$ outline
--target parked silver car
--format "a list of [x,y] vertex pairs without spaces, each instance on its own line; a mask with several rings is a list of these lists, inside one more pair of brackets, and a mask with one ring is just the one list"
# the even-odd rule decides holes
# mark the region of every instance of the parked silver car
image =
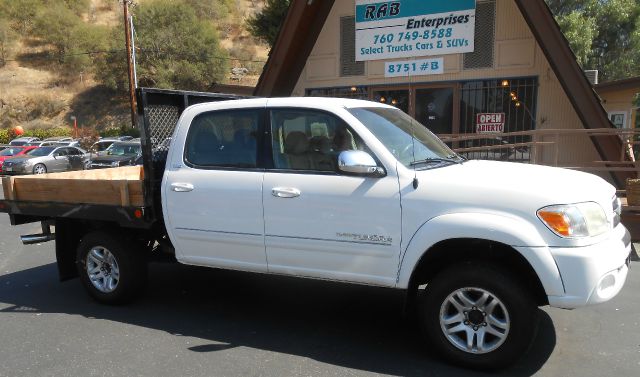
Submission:
[[73,170],[81,170],[86,168],[89,156],[83,149],[75,147],[70,147],[62,146],[58,147],[54,146],[48,146],[35,149],[22,156],[14,157],[6,160],[3,167],[3,173],[8,174],[40,174]]
[[19,137],[12,140],[11,140],[9,144],[13,146],[22,146],[28,143],[40,141],[40,139],[36,137]]

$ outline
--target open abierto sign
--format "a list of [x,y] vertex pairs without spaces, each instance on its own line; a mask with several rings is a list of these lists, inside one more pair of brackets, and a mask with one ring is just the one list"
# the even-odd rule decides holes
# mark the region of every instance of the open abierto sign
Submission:
[[476,133],[504,133],[505,117],[505,113],[480,113],[476,115]]

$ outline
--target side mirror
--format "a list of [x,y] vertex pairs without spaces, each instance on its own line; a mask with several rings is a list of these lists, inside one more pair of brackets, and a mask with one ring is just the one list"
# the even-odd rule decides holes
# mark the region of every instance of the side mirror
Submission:
[[384,176],[384,169],[378,166],[372,156],[365,152],[354,150],[342,151],[338,157],[338,167],[339,171],[349,174],[372,176]]

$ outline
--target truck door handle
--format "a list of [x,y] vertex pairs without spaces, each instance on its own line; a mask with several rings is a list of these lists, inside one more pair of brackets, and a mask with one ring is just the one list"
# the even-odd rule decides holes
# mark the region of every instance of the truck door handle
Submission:
[[187,183],[172,183],[171,186],[171,190],[175,192],[189,192],[193,190],[194,188],[193,184]]
[[299,190],[295,188],[289,188],[277,187],[272,189],[272,194],[274,197],[283,198],[292,198],[299,197],[301,194],[300,190]]

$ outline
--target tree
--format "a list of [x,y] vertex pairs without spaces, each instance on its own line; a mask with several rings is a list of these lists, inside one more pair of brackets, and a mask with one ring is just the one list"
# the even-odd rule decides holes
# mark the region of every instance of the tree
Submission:
[[36,13],[43,5],[43,0],[23,0],[19,1],[5,0],[0,0],[0,14],[6,14],[11,21],[15,30],[22,34],[30,32]]
[[[228,53],[220,47],[217,32],[211,22],[199,19],[194,9],[182,0],[157,0],[152,2],[145,2],[133,9],[136,34],[137,68],[138,79],[141,86],[195,90],[209,90],[214,83],[221,82],[228,70]],[[127,84],[125,59],[124,36],[120,27],[112,32],[113,43],[111,49],[116,51],[99,64],[97,75],[101,82],[114,89],[125,89]]]
[[640,0],[546,0],[577,57],[578,61],[584,69],[599,69],[603,82],[627,77],[640,75]]
[[15,39],[15,34],[10,26],[9,21],[3,18],[0,18],[0,69],[5,65],[12,47],[12,43]]
[[284,21],[290,4],[290,0],[266,0],[265,6],[262,11],[249,18],[247,22],[248,29],[253,36],[262,40],[271,46],[275,44],[280,28]]
[[[39,37],[52,46],[52,51],[64,73],[75,74],[82,72],[89,72],[93,66],[93,60],[91,52],[105,50],[107,43],[107,28],[103,26],[86,24],[64,1],[50,4],[38,11],[33,23],[33,30],[32,35]],[[79,1],[76,5],[83,2]]]
[[193,8],[199,18],[203,20],[217,20],[225,18],[230,12],[232,7],[236,1],[233,0],[185,0],[185,2]]

